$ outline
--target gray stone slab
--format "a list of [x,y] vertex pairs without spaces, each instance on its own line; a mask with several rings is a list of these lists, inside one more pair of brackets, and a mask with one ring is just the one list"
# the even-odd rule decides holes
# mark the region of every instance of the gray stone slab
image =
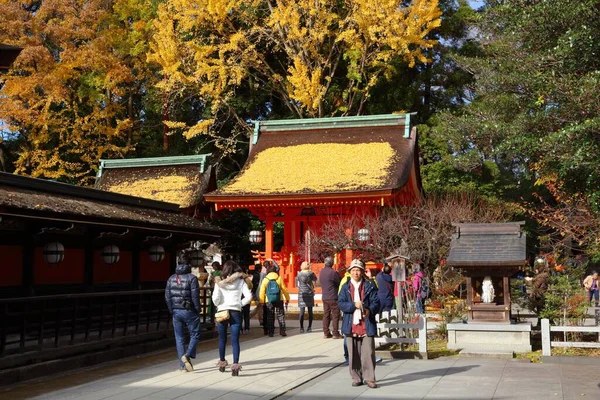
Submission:
[[[224,374],[217,371],[215,364],[217,357],[216,349],[200,353],[194,364],[196,371],[192,373],[179,373],[175,356],[172,362],[164,362],[57,391],[37,397],[43,399],[94,399],[133,400],[137,399],[222,400],[269,400],[276,397],[280,400],[294,399],[301,400],[325,399],[329,400],[364,399],[493,399],[497,400],[516,399],[532,400],[541,399],[600,399],[600,365],[550,364],[535,364],[497,359],[456,357],[424,361],[418,360],[390,360],[376,366],[376,376],[380,388],[352,387],[348,368],[342,364],[342,341],[324,340],[321,332],[299,335],[290,330],[290,337],[273,339],[261,338],[244,342],[242,350],[243,369],[239,377],[232,377],[229,370]],[[1,398],[12,399],[9,392]]]
[[447,324],[448,330],[461,331],[485,331],[508,332],[531,332],[531,323],[518,323],[514,324],[502,323],[492,323],[470,322],[468,323],[451,323]]

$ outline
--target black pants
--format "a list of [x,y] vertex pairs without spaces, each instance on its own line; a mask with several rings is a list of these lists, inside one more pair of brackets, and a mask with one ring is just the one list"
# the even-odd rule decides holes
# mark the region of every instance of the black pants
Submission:
[[309,309],[308,310],[308,328],[310,329],[312,328],[313,316],[313,307],[301,307],[299,316],[300,328],[304,329],[304,322],[305,308]]
[[250,304],[247,305],[243,307],[242,308],[243,328],[243,330],[249,330],[250,328]]
[[264,324],[263,326],[265,334],[274,334],[275,328],[275,318],[276,316],[279,324],[280,333],[286,331],[285,318],[285,314],[283,302],[278,302],[280,303],[274,304],[268,303],[264,305]]

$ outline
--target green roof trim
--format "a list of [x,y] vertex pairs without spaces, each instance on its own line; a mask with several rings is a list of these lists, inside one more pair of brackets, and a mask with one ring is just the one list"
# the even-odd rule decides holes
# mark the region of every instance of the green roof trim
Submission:
[[101,159],[97,177],[100,178],[104,169],[147,167],[156,167],[180,165],[200,164],[200,173],[204,173],[207,162],[207,159],[213,154],[209,153],[207,154],[185,156],[158,157],[144,158],[120,159]]
[[408,114],[405,114],[405,132],[404,137],[406,138],[410,138],[410,118],[411,114],[410,113],[406,113]]
[[254,121],[255,124],[253,134],[252,141],[252,145],[258,144],[257,143],[259,134],[260,126],[260,121],[256,120],[258,121]]
[[334,128],[346,128],[372,126],[384,126],[405,125],[407,130],[410,132],[410,115],[415,113],[409,113],[405,114],[388,114],[360,116],[317,118],[283,120],[263,121],[255,121],[255,132],[258,125],[259,131],[265,132],[323,129]]

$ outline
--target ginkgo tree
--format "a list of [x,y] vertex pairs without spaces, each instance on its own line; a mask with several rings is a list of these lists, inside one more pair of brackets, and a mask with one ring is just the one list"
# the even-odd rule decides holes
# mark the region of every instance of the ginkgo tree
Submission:
[[23,48],[10,73],[3,77],[4,84],[0,92],[0,118],[18,143],[15,172],[28,175],[84,184],[92,183],[100,157],[123,157],[136,146],[144,120],[148,120],[147,94],[154,86],[159,73],[150,69],[146,59],[147,46],[156,5],[143,0],[42,0],[19,1],[15,0],[0,0],[0,42],[18,45]]
[[[180,129],[187,139],[203,134],[219,138],[220,116],[225,115],[239,125],[246,125],[246,118],[238,113],[232,102],[242,88],[265,93],[267,98],[281,103],[288,110],[287,115],[295,118],[354,115],[363,113],[373,86],[395,73],[393,60],[402,59],[412,67],[418,62],[428,62],[424,51],[436,44],[429,34],[441,24],[438,0],[415,0],[408,2],[388,0],[167,0],[159,5],[158,16],[154,24],[155,32],[148,60],[161,66],[165,76],[159,87],[174,101],[191,91],[197,94],[204,104],[204,111],[193,124],[171,121],[169,127]],[[225,155],[233,147],[235,137],[229,135],[219,143]],[[239,134],[248,133],[242,129]]]

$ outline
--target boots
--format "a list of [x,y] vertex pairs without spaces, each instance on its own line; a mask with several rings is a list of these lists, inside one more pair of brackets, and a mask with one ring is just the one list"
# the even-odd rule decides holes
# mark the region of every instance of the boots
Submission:
[[285,329],[281,329],[280,331],[280,335],[284,337],[287,336],[286,330]]
[[239,372],[242,368],[241,364],[235,363],[231,366],[232,376],[238,376],[239,374]]
[[228,364],[226,360],[222,360],[224,361],[219,361],[217,364],[217,366],[220,372],[225,372],[225,369]]

